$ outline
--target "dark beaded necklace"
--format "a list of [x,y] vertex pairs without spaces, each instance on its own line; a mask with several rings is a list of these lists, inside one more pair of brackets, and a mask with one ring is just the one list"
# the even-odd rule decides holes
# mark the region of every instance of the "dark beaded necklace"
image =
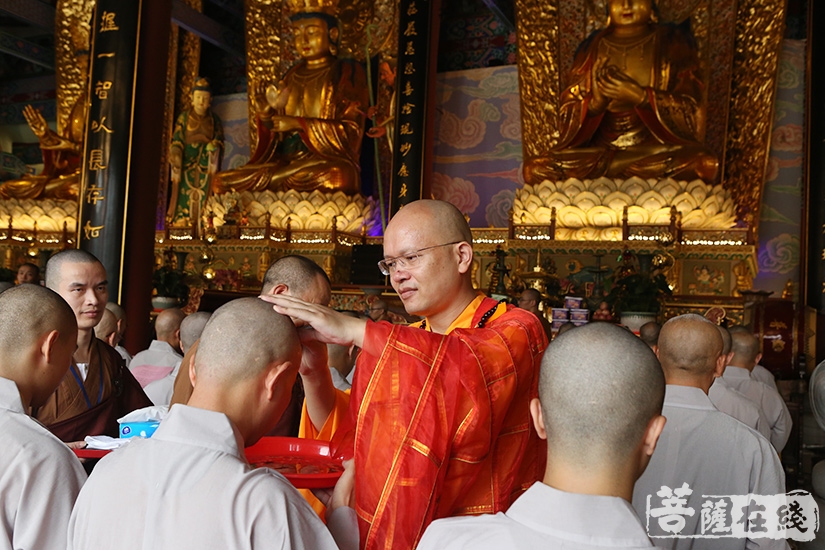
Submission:
[[[496,305],[486,312],[484,313],[475,328],[483,328],[492,315],[494,314],[500,304],[506,303],[506,300],[502,300],[498,302],[497,301]],[[426,330],[427,326],[426,318],[421,322],[420,328]]]

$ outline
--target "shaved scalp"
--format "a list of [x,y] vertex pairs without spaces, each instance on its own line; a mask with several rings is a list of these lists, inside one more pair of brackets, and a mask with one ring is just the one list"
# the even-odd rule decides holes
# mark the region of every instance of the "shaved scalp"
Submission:
[[714,370],[716,366],[716,361],[722,352],[723,344],[721,335],[716,325],[701,315],[693,314],[687,314],[672,318],[665,323],[661,330],[659,338],[659,359],[666,374],[678,371],[682,371],[693,376],[702,376]]
[[262,286],[262,294],[269,294],[277,286],[282,284],[288,287],[292,296],[298,297],[311,288],[319,276],[330,286],[330,281],[328,275],[320,266],[310,259],[299,255],[288,255],[277,260],[268,267]]
[[730,329],[731,343],[731,350],[734,354],[731,363],[740,366],[751,367],[755,364],[756,358],[760,351],[759,340],[752,334],[750,330],[744,327],[737,326]]
[[94,328],[95,336],[100,339],[105,339],[113,333],[117,331],[117,318],[110,310],[106,309],[103,314],[100,323]]
[[126,315],[124,309],[118,304],[114,302],[108,302],[105,307],[114,314],[117,320],[124,319]]
[[301,359],[301,346],[295,326],[288,317],[276,313],[270,304],[257,298],[241,298],[229,302],[214,312],[203,330],[195,359],[195,371],[199,381],[210,379],[230,385],[258,375],[273,363],[291,361],[297,366]]
[[466,242],[472,246],[472,233],[465,217],[455,206],[446,201],[422,199],[407,204],[394,216],[393,220],[400,217],[402,221],[412,220],[413,219],[423,227],[437,228],[438,234],[444,237],[444,242]]
[[652,347],[658,345],[658,341],[661,328],[658,323],[652,321],[647,323],[646,323],[640,327],[639,337],[649,346]]
[[166,340],[173,336],[175,332],[181,328],[181,324],[186,315],[180,308],[170,308],[162,311],[158,314],[155,323],[155,331],[159,340]]
[[31,351],[32,347],[43,335],[55,330],[60,332],[59,340],[77,341],[77,325],[74,312],[60,295],[49,289],[36,285],[19,285],[0,294],[0,357],[5,360],[19,357]]
[[665,388],[664,376],[655,355],[650,348],[630,332],[609,323],[591,323],[560,335],[548,346],[542,359],[539,387],[539,393],[547,436],[548,448],[558,457],[586,465],[598,465],[627,456],[639,443],[651,419],[661,413]]
[[717,324],[723,343],[723,349],[722,354],[726,355],[731,352],[732,342],[731,333],[727,328]]
[[541,300],[541,295],[536,289],[532,288],[526,288],[522,294],[522,298],[535,301],[538,304]]
[[47,287],[51,289],[56,290],[60,284],[62,267],[67,263],[91,263],[102,264],[95,256],[85,251],[77,249],[70,249],[59,252],[50,257],[46,265],[46,275],[45,282]]
[[180,326],[180,337],[182,346],[187,350],[200,338],[204,328],[211,316],[210,312],[196,312],[187,316],[182,322]]

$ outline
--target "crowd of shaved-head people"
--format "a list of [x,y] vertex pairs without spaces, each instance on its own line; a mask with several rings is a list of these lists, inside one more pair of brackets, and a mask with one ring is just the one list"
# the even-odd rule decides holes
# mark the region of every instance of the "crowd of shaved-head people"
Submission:
[[[335,488],[301,496],[283,476],[267,468],[251,469],[243,450],[268,434],[297,435],[298,420],[322,433],[344,398],[368,400],[374,389],[369,360],[384,368],[383,354],[401,353],[429,360],[429,347],[416,348],[397,338],[401,329],[389,323],[387,300],[375,300],[362,316],[333,312],[329,277],[314,261],[301,256],[285,256],[268,268],[259,297],[234,299],[210,314],[168,310],[155,319],[156,339],[148,349],[131,357],[121,345],[126,326],[123,308],[109,302],[105,270],[95,257],[80,251],[58,252],[46,265],[46,287],[25,283],[0,293],[0,432],[6,436],[0,455],[0,548],[491,548],[788,548],[785,539],[709,538],[701,536],[701,494],[772,495],[785,493],[785,475],[778,458],[792,427],[786,405],[759,367],[759,341],[747,328],[726,329],[692,313],[642,327],[639,335],[608,321],[567,328],[548,344],[535,302],[541,298],[527,292],[519,303],[534,316],[500,304],[474,315],[467,303],[486,304],[468,284],[473,255],[470,228],[455,207],[435,200],[408,205],[387,232],[382,270],[387,270],[408,313],[426,320],[408,330],[435,332],[433,357],[472,331],[491,330],[490,338],[504,338],[523,328],[541,359],[530,392],[494,414],[487,440],[530,432],[542,447],[537,477],[513,485],[513,497],[503,509],[441,511],[440,493],[423,495],[430,509],[409,536],[376,534],[378,522],[361,503],[367,474],[348,459]],[[172,406],[154,436],[129,443],[97,463],[81,463],[71,451],[88,434],[87,415],[119,415],[128,397],[131,404]],[[417,387],[397,387],[383,414],[384,430],[401,436],[403,452],[432,463],[436,453],[395,421],[396,410]],[[686,486],[693,490],[682,505],[697,512],[684,515],[679,537],[662,527],[650,509],[662,504],[664,490]],[[351,410],[357,461],[372,440],[382,438],[380,421],[365,435],[359,410]],[[445,416],[454,389],[444,385],[429,403],[418,397],[418,405]],[[504,434],[493,433],[497,422],[518,404],[519,421]],[[384,350],[353,368],[360,348]],[[382,349],[375,327],[383,327],[393,344]],[[470,348],[484,367],[485,342]],[[418,482],[414,472],[396,482],[414,488]],[[482,383],[502,392],[493,374]],[[491,463],[490,468],[508,470],[508,463]],[[440,475],[449,479],[452,466],[445,465]],[[403,517],[405,501],[392,504]],[[484,395],[499,410],[496,395]]]

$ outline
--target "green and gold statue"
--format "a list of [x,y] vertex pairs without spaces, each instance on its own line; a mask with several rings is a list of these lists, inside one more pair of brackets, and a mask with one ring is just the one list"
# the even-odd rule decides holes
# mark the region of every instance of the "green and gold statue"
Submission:
[[288,0],[296,49],[302,59],[286,73],[278,86],[255,83],[250,87],[250,100],[257,113],[257,147],[249,162],[241,167],[216,174],[213,185],[215,192],[295,189],[300,191],[319,190],[326,192],[340,191],[352,195],[360,192],[360,176],[359,159],[368,99],[365,71],[356,61],[337,58],[340,29],[336,18],[337,0]]
[[716,180],[718,170],[718,157],[703,146],[706,111],[703,101],[704,86],[696,44],[687,25],[658,24],[653,0],[608,0],[609,19],[606,28],[595,32],[580,45],[561,98],[558,145],[546,155],[526,160],[524,170],[527,183],[564,180],[568,178],[593,179],[602,176],[617,178],[632,177]]
[[192,107],[179,115],[174,127],[169,157],[171,173],[170,178],[171,190],[167,213],[167,222],[174,226],[195,226],[199,232],[201,226],[200,221],[209,192],[211,180],[220,165],[220,159],[223,148],[223,132],[220,118],[210,110],[212,96],[208,81],[203,78],[197,78],[192,93]]

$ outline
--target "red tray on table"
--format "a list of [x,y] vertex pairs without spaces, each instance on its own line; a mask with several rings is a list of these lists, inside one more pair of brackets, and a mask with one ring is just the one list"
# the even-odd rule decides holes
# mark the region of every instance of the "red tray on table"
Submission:
[[307,439],[286,437],[264,437],[254,445],[245,449],[247,459],[253,467],[269,467],[281,473],[298,489],[332,488],[343,473],[342,459],[331,456],[330,446],[328,442]]
[[72,450],[78,458],[97,459],[101,458],[111,452],[111,450],[107,450],[91,449],[84,448],[82,449],[72,449]]

